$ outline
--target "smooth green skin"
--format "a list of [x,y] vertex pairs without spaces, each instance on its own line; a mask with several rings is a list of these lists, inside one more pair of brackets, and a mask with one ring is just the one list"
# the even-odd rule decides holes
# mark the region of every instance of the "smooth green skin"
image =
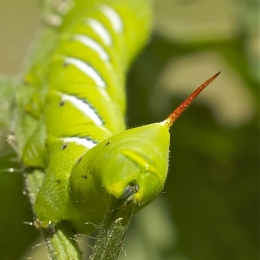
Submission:
[[[79,162],[75,164],[70,176],[70,198],[76,209],[78,214],[85,216],[87,221],[96,224],[100,223],[103,218],[109,202],[111,195],[120,198],[129,184],[134,181],[140,188],[134,195],[132,199],[136,202],[135,213],[157,197],[162,191],[167,174],[170,136],[168,128],[160,123],[153,124],[128,130],[113,136],[103,141],[85,154]],[[88,216],[94,216],[94,219],[88,218]]]
[[[149,203],[162,191],[166,177],[168,164],[169,138],[168,129],[162,124],[158,123],[125,131],[124,115],[125,111],[125,98],[124,87],[126,70],[133,59],[146,42],[149,35],[151,20],[149,1],[141,0],[136,1],[128,0],[91,1],[75,0],[75,6],[64,18],[62,26],[56,29],[57,42],[40,61],[39,59],[26,78],[28,84],[26,93],[30,93],[29,97],[17,99],[21,110],[18,132],[25,132],[28,128],[28,122],[33,120],[34,124],[25,139],[19,145],[25,167],[42,169],[46,171],[46,177],[37,195],[34,207],[37,217],[43,227],[57,223],[61,220],[69,220],[77,232],[87,233],[94,229],[93,224],[100,224],[112,195],[119,198],[123,195],[130,183],[134,181],[139,188],[133,198],[136,204],[136,212]],[[83,73],[72,64],[64,66],[64,57],[72,57],[81,59],[95,68],[106,83],[105,95],[101,93],[92,78]],[[103,127],[98,126],[89,118],[68,101],[61,105],[61,94],[72,95],[86,101],[92,105],[104,122]],[[124,29],[122,33],[115,33],[109,21],[99,12],[95,11],[95,5],[100,2],[109,5],[115,9],[123,21]],[[82,34],[90,36],[103,47],[110,57],[108,64],[101,60],[95,51],[70,38],[76,34]],[[88,17],[94,18],[102,22],[110,33],[113,40],[113,45],[109,47],[83,22]],[[90,138],[101,143],[91,149],[73,142],[66,143],[65,149],[62,138],[75,137],[81,138]]]

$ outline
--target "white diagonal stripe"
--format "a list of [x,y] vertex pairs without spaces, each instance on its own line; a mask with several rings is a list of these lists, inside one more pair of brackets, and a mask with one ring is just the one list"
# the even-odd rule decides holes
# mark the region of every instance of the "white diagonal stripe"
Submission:
[[124,32],[123,31],[123,23],[121,18],[119,14],[112,8],[106,5],[102,4],[99,8],[102,13],[108,18],[115,32],[120,33]]
[[97,52],[101,59],[105,61],[107,61],[109,60],[109,56],[106,51],[105,51],[101,45],[100,45],[95,41],[91,38],[87,36],[78,34],[76,34],[72,36],[72,39],[76,40],[80,42],[86,46],[90,48],[96,52]]
[[60,95],[63,102],[64,101],[68,101],[71,103],[84,114],[88,117],[98,126],[102,126],[103,124],[103,123],[96,111],[88,104],[85,102],[83,100],[71,95],[61,93]]
[[106,87],[106,85],[104,81],[94,68],[90,66],[90,65],[83,61],[79,59],[70,57],[66,57],[65,59],[65,63],[73,64],[75,66],[89,77],[92,78],[99,87]]
[[105,45],[110,46],[112,45],[112,41],[110,33],[108,31],[102,23],[95,19],[91,18],[87,18],[85,22],[86,22],[86,24],[90,26],[95,32],[102,40]]
[[94,147],[97,143],[91,140],[85,138],[75,137],[67,137],[65,138],[59,138],[65,143],[67,143],[72,142],[90,149]]

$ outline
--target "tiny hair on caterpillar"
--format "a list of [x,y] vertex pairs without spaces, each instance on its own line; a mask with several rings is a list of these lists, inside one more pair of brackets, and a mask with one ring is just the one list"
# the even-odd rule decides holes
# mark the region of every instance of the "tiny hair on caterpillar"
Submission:
[[18,122],[27,134],[25,139],[18,144],[18,152],[25,168],[43,170],[45,174],[43,183],[36,195],[33,207],[39,224],[45,228],[66,219],[77,232],[88,233],[94,230],[94,226],[101,223],[112,197],[119,199],[125,198],[135,204],[135,213],[154,200],[163,189],[168,169],[170,136],[169,129],[173,123],[203,89],[219,75],[219,72],[205,82],[162,122],[126,130],[125,119],[125,81],[127,70],[134,59],[149,40],[151,28],[151,9],[149,1],[143,0],[136,1],[128,0],[87,1],[74,0],[69,9],[61,13],[61,23],[54,28],[57,36],[55,43],[41,60],[37,60],[26,76],[25,97],[20,97],[19,105],[25,112]]

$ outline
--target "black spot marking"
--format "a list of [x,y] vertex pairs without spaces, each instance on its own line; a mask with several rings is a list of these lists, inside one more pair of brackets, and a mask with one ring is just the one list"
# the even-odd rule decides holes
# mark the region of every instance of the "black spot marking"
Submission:
[[106,143],[105,146],[107,146],[112,142],[110,141]]
[[63,65],[63,67],[68,67],[70,64],[68,62],[64,62]]
[[61,107],[65,105],[65,101],[61,101],[59,104],[59,107]]
[[68,144],[66,143],[61,146],[61,150],[63,150],[67,148],[68,146]]
[[62,182],[60,181],[62,180],[58,179],[55,181],[59,184]]
[[77,165],[78,164],[81,162],[82,158],[81,156],[77,161]]
[[87,180],[87,175],[83,175],[82,177]]

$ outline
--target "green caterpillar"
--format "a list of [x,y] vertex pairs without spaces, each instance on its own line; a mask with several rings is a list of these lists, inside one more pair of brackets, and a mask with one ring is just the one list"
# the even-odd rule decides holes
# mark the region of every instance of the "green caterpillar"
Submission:
[[55,224],[61,220],[68,220],[77,232],[87,233],[93,231],[93,224],[101,223],[112,196],[119,198],[127,198],[135,203],[135,213],[152,201],[162,191],[167,174],[170,135],[168,130],[174,121],[202,89],[212,81],[217,75],[209,80],[196,91],[162,123],[157,123],[137,128],[126,130],[124,119],[125,107],[125,96],[124,92],[125,74],[131,62],[149,38],[151,23],[151,14],[149,2],[144,0],[134,1],[130,0],[90,1],[74,0],[74,7],[63,18],[63,22],[58,29],[59,37],[57,44],[49,54],[49,58],[40,64],[36,64],[27,77],[29,98],[23,102],[23,108],[27,113],[28,121],[38,121],[34,129],[30,131],[26,123],[21,124],[25,131],[29,131],[28,137],[20,146],[23,164],[28,168],[38,168],[46,171],[45,179],[35,199],[34,209],[41,227],[46,227],[50,224]]

